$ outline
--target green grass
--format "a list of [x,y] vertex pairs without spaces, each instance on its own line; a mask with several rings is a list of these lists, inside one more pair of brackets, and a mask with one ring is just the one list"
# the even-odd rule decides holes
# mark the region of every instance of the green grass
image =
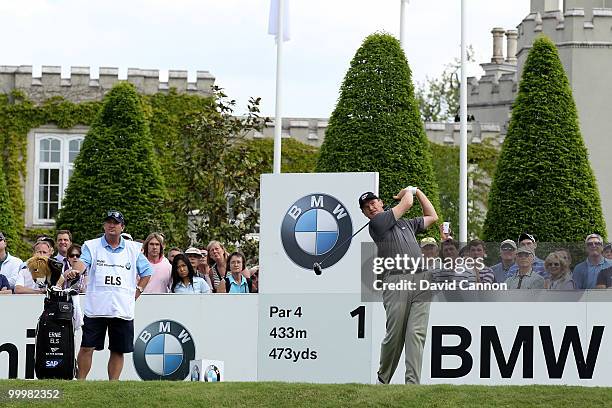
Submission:
[[[112,382],[104,381],[55,381],[0,380],[0,406],[18,406],[35,405],[105,407],[128,406],[132,407],[149,406],[163,407],[238,406],[303,407],[322,406],[430,407],[474,407],[478,406],[515,407],[547,406],[602,407],[612,406],[612,388],[593,387],[537,386],[461,386],[441,385],[415,386],[389,385],[385,386],[352,384],[326,385],[270,382],[236,383],[147,382],[129,381]],[[8,389],[59,389],[62,393],[60,400],[20,401],[8,401],[7,396]]]

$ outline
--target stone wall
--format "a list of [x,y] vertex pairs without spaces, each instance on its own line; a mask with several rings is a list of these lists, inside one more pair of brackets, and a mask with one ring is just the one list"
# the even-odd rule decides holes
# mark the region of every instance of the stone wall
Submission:
[[[93,78],[90,71],[90,67],[71,67],[70,77],[66,78],[61,77],[61,66],[42,66],[42,73],[40,77],[33,76],[32,66],[27,65],[19,66],[0,66],[0,93],[9,94],[14,90],[21,90],[32,100],[38,103],[55,96],[61,96],[75,103],[87,101],[101,100],[104,95],[115,84],[119,81],[118,74],[118,68],[100,67],[98,78]],[[167,91],[171,88],[175,88],[179,93],[191,93],[206,96],[211,95],[215,79],[208,71],[196,71],[196,82],[188,82],[188,72],[183,70],[170,70],[167,83],[159,80],[159,70],[129,68],[127,74],[127,81],[135,85],[139,92],[143,94],[153,94]]]

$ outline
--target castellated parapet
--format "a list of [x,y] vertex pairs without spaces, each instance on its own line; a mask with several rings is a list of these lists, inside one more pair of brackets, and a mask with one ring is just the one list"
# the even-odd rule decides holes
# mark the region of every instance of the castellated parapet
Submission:
[[[518,27],[518,45],[517,56],[520,71],[535,38],[539,35],[546,35],[556,44],[565,67],[569,69],[567,57],[563,51],[574,48],[612,48],[612,8],[594,7],[604,3],[600,0],[565,1],[565,10],[549,10],[538,8],[539,4],[532,1],[531,13],[526,17]],[[612,2],[606,2],[607,5],[612,6]],[[559,7],[557,2],[554,6]]]
[[[0,66],[0,93],[9,94],[14,90],[19,90],[25,93],[34,102],[40,103],[52,97],[61,96],[70,101],[77,103],[87,101],[101,100],[105,93],[109,91],[119,80],[119,68],[105,67],[99,67],[99,78],[91,78],[89,67],[71,67],[70,78],[61,78],[61,66],[42,66],[41,77],[33,76],[32,66],[23,65],[21,66]],[[128,68],[127,81],[134,84],[138,91],[143,94],[149,95],[175,88],[177,92],[207,96],[211,96],[215,78],[207,71],[196,71],[196,82],[188,82],[188,72],[181,70],[169,70],[168,82],[161,82],[159,78],[159,70]]]

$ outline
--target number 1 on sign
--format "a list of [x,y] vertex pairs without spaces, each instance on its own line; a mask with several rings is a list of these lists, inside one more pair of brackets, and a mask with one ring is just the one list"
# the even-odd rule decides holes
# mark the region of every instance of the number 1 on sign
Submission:
[[359,316],[358,319],[358,325],[357,338],[364,338],[365,336],[365,312],[366,310],[364,305],[362,305],[350,312],[351,317]]

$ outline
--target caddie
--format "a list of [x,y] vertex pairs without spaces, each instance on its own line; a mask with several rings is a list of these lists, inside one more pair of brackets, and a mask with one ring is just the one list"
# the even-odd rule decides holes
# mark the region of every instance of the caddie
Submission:
[[[143,291],[149,280],[153,270],[149,262],[141,252],[141,243],[124,239],[121,235],[125,227],[125,219],[120,211],[110,210],[104,220],[104,236],[87,241],[83,244],[80,262],[74,268],[88,274],[87,288],[84,305],[84,320],[82,340],[77,360],[78,366],[78,379],[85,380],[91,368],[93,350],[103,350],[107,330],[108,332],[110,356],[108,364],[109,381],[119,379],[124,363],[124,353],[132,353],[134,344],[134,318],[135,302]],[[137,284],[137,274],[140,278]]]

